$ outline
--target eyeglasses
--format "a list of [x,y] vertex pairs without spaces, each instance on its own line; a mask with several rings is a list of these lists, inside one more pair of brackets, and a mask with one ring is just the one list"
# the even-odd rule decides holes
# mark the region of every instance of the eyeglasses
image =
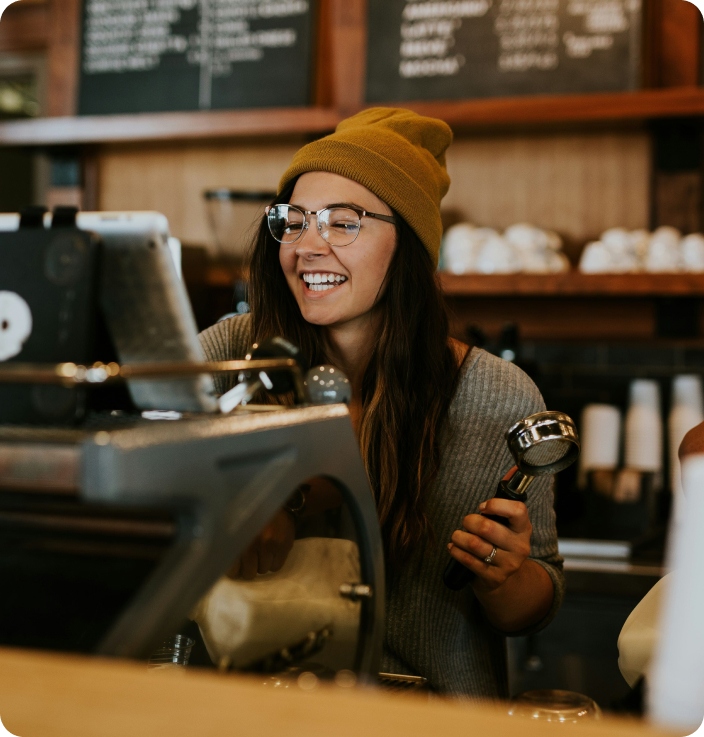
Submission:
[[352,244],[359,235],[362,217],[369,217],[393,224],[397,223],[394,217],[365,211],[363,209],[350,206],[333,206],[316,211],[305,211],[286,203],[265,208],[269,230],[274,239],[283,244],[292,244],[302,238],[303,234],[309,227],[308,215],[316,215],[317,229],[322,238],[332,246],[343,247]]

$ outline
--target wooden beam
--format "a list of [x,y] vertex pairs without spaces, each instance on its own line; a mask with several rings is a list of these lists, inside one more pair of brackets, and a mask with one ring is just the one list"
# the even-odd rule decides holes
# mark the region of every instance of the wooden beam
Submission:
[[648,68],[646,75],[646,85],[656,87],[692,87],[699,85],[700,71],[700,49],[703,21],[701,12],[690,2],[682,0],[652,0],[647,11],[647,32],[646,53]]
[[12,4],[4,11],[0,25],[0,52],[21,52],[40,51],[46,49],[49,43],[50,27],[50,12],[49,3],[45,0],[38,1],[24,0]]
[[77,103],[80,57],[80,34],[81,0],[50,0],[50,32],[48,50],[48,73],[47,112],[48,116],[63,116],[74,115],[77,110]]
[[332,23],[331,17],[333,0],[319,0],[315,31],[315,56],[313,60],[314,78],[314,90],[313,101],[316,106],[325,107],[332,107],[334,93],[332,73],[332,57],[334,52],[329,31]]
[[358,111],[364,106],[366,82],[367,0],[330,0],[329,26],[328,30],[331,52],[330,57],[332,88],[332,103],[339,111],[343,118]]

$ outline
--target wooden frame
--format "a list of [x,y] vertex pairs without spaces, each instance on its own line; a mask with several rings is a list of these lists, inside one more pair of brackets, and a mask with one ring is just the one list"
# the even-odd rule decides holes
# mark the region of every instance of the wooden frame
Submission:
[[644,72],[644,84],[649,87],[695,87],[699,84],[701,31],[704,23],[701,12],[692,3],[679,0],[649,0],[645,16],[646,32],[644,55],[647,60]]
[[26,52],[46,50],[49,46],[50,26],[50,8],[47,0],[22,0],[22,3],[15,3],[9,6],[2,15],[2,21],[0,25],[0,52]]
[[81,0],[50,0],[50,30],[48,52],[48,69],[49,81],[47,101],[48,116],[61,116],[74,115],[76,110],[78,87],[78,72],[80,60],[80,32]]
[[[46,48],[49,62],[49,118],[17,121],[0,124],[0,145],[58,145],[125,141],[178,140],[300,134],[319,135],[333,129],[338,121],[364,107],[367,0],[320,0],[313,105],[305,108],[243,110],[103,116],[75,116],[79,61],[80,0],[23,0],[7,9],[0,32],[0,51]],[[683,0],[651,0],[646,45],[651,63],[644,77],[651,88],[635,92],[395,103],[443,119],[459,130],[473,130],[507,126],[531,126],[555,123],[588,124],[599,122],[640,121],[654,118],[704,115],[704,91],[696,86],[699,78],[699,49],[702,21],[698,9]]]

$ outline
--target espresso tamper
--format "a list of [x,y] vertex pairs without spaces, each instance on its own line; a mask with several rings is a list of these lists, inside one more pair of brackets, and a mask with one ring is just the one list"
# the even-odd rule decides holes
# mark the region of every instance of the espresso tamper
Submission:
[[[534,414],[514,424],[505,434],[509,450],[515,461],[517,469],[509,479],[505,479],[500,482],[494,498],[505,499],[525,503],[527,497],[526,490],[535,477],[553,475],[568,467],[577,459],[580,449],[579,438],[575,424],[571,418],[564,413],[552,411],[547,411]],[[444,585],[453,590],[460,590],[475,578],[475,574],[453,558],[448,564],[443,575]],[[486,514],[484,516],[506,526],[510,523],[506,517]]]

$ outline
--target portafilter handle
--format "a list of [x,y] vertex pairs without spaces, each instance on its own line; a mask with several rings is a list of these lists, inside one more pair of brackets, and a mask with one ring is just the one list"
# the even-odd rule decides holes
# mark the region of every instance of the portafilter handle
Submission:
[[[566,468],[577,459],[580,449],[578,434],[575,424],[565,413],[546,411],[534,414],[514,424],[506,433],[508,448],[516,463],[516,470],[510,478],[500,481],[494,498],[505,499],[525,503],[527,497],[526,490],[535,476],[553,475]],[[443,580],[446,586],[452,590],[460,590],[476,577],[474,573],[453,558],[449,562],[443,574]],[[505,526],[509,525],[509,519],[496,515],[484,514],[484,516]]]

